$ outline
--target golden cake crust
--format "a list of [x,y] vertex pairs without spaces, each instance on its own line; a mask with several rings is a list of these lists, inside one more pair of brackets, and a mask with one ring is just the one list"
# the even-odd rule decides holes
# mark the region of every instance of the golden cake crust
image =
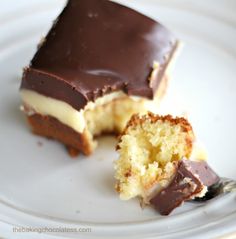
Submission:
[[[122,136],[128,133],[128,129],[132,127],[134,127],[138,125],[142,125],[145,121],[150,120],[151,123],[154,123],[160,120],[160,121],[165,122],[167,121],[168,122],[172,125],[180,125],[183,131],[186,132],[193,132],[192,126],[191,125],[188,121],[188,120],[182,117],[174,117],[171,115],[167,115],[161,116],[163,115],[157,115],[151,112],[149,112],[145,115],[141,116],[139,114],[135,114],[131,117],[123,131],[119,136],[119,140],[116,148],[117,150],[121,147],[119,147],[119,143],[121,140]],[[189,147],[192,147],[193,141],[192,139],[188,141]]]

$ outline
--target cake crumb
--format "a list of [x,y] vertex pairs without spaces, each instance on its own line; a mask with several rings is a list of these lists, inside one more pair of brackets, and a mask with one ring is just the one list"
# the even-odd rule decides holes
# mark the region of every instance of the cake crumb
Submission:
[[79,155],[79,151],[76,149],[72,147],[68,146],[67,147],[67,148],[69,155],[73,158],[77,157]]
[[43,146],[43,143],[40,141],[38,141],[37,144],[40,148],[41,147]]

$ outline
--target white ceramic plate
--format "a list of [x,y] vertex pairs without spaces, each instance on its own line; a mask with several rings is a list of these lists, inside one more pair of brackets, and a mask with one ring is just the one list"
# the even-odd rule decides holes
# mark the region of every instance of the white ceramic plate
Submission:
[[[109,137],[101,139],[94,155],[88,158],[80,156],[76,160],[69,158],[63,146],[58,143],[32,135],[19,108],[20,102],[18,91],[22,68],[27,65],[32,56],[40,39],[46,32],[64,4],[64,0],[52,0],[20,1],[0,1],[0,156],[0,236],[12,238],[147,238],[213,238],[227,234],[234,238],[236,230],[236,195],[232,193],[203,205],[186,204],[167,217],[162,217],[149,208],[142,210],[136,200],[126,202],[120,201],[113,188],[114,183],[112,162],[118,157],[114,151],[115,139]],[[234,0],[221,1],[159,0],[123,0],[127,4],[164,23],[185,42],[185,46],[177,62],[169,92],[161,107],[162,113],[187,114],[191,121],[199,139],[208,151],[209,162],[220,175],[236,179],[236,153],[235,149],[236,135],[236,63],[236,4]],[[91,232],[67,233],[17,233],[12,231],[15,225],[39,229],[43,227],[52,228],[91,228]]]

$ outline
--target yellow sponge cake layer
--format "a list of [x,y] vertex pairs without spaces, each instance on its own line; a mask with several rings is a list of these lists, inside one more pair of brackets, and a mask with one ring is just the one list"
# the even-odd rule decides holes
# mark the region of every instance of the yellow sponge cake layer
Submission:
[[131,118],[121,136],[117,148],[120,156],[115,165],[117,183],[116,188],[120,194],[120,198],[126,200],[138,196],[142,197],[145,201],[149,197],[155,188],[155,192],[168,184],[175,170],[175,162],[185,157],[189,157],[191,155],[194,138],[194,134],[191,126],[185,118],[174,118],[170,115],[164,116],[160,116],[149,113],[145,116],[135,115]]

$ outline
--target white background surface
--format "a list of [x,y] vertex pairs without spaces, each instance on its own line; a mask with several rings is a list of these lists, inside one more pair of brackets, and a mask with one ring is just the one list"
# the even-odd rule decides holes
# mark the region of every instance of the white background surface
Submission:
[[[63,237],[68,238],[118,238],[122,237],[133,238],[204,238],[214,238],[230,233],[236,232],[236,202],[235,193],[206,204],[195,206],[189,203],[178,209],[169,217],[161,217],[149,208],[141,210],[136,200],[125,202],[120,201],[113,189],[114,182],[112,164],[118,155],[114,152],[115,138],[102,138],[95,154],[87,159],[82,156],[75,160],[69,158],[63,146],[57,143],[31,135],[22,114],[19,110],[20,101],[18,91],[22,68],[27,65],[32,56],[40,39],[47,31],[63,5],[63,0],[32,0],[11,1],[0,1],[0,69],[0,146],[0,237],[15,238],[53,238],[48,235],[24,233],[12,233],[12,225],[39,227],[92,227],[92,233],[82,234],[57,234],[55,238]],[[162,113],[184,114],[188,116],[199,139],[208,151],[209,162],[220,175],[236,179],[235,143],[236,139],[236,81],[235,77],[236,73],[236,1],[209,0],[205,1],[183,0],[130,0],[127,4],[166,24],[186,44],[177,62],[169,91],[161,109]]]

